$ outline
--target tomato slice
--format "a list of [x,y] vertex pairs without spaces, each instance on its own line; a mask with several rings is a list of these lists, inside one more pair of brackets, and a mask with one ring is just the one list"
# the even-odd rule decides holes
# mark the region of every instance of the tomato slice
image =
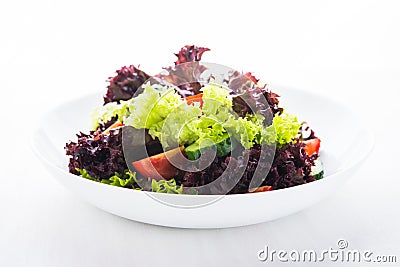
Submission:
[[317,154],[318,154],[320,147],[321,140],[319,138],[315,138],[313,139],[312,139],[304,141],[305,145],[304,149],[309,156],[310,156],[316,153]]
[[203,104],[203,100],[202,98],[203,94],[202,93],[195,95],[186,97],[185,99],[187,103],[187,104],[200,103],[200,107],[201,109]]
[[272,191],[272,186],[269,186],[265,185],[267,186],[262,186],[255,189],[250,189],[249,192],[252,193],[257,192],[261,192]]
[[146,158],[132,163],[133,166],[142,176],[151,178],[157,180],[161,180],[163,179],[168,180],[175,177],[178,173],[178,169],[170,163],[168,159],[173,157],[176,155],[180,154],[183,149],[183,146]]

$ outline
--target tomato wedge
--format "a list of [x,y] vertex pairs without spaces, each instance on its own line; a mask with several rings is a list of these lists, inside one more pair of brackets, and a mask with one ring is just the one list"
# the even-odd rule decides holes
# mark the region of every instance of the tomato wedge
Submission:
[[178,169],[170,163],[168,159],[180,154],[183,149],[183,146],[146,158],[132,163],[133,167],[143,176],[157,180],[161,180],[163,179],[168,180],[175,177],[178,173]]
[[318,154],[320,147],[321,140],[319,138],[315,138],[313,139],[312,139],[304,141],[305,145],[304,149],[309,156],[310,156],[316,153],[317,154]]
[[[114,123],[101,133],[104,134],[108,134],[111,132],[109,131],[117,128],[124,125],[123,124],[121,121],[117,121]],[[98,140],[99,138],[100,137],[96,136],[95,135],[94,140]]]
[[200,103],[200,107],[201,109],[203,104],[203,100],[202,98],[203,94],[202,93],[195,95],[186,97],[185,99],[187,103],[187,104]]

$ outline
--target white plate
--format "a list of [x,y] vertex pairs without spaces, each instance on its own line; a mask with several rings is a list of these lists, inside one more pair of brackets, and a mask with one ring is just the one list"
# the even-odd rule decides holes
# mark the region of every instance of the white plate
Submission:
[[[102,98],[100,94],[86,96],[65,104],[47,113],[32,140],[33,149],[45,165],[53,177],[82,198],[94,205],[110,213],[133,220],[158,225],[187,228],[217,228],[230,227],[254,224],[279,218],[299,211],[308,207],[329,195],[350,178],[373,148],[373,136],[353,112],[344,106],[328,99],[308,92],[279,87],[278,91],[288,111],[297,115],[300,120],[306,120],[322,140],[321,149],[321,158],[324,164],[326,177],[321,180],[302,185],[280,190],[259,193],[222,196],[211,204],[202,205],[215,198],[211,196],[174,195],[145,192],[116,187],[95,182],[70,174],[67,167],[68,161],[63,148],[68,140],[76,140],[75,135],[78,131],[87,131],[90,124],[90,113],[94,107],[100,104]],[[162,202],[175,203],[175,205],[167,205]],[[191,207],[185,207],[189,202]]]

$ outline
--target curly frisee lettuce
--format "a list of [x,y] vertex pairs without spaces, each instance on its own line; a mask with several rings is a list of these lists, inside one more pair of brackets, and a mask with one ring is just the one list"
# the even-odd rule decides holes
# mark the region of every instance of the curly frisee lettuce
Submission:
[[150,85],[149,83],[145,85],[142,93],[128,101],[122,101],[118,104],[114,102],[105,105],[94,113],[94,123],[105,122],[116,116],[126,125],[139,129],[148,129],[150,135],[154,138],[158,138],[166,148],[174,144],[189,145],[195,142],[199,143],[208,138],[217,144],[229,134],[239,141],[245,148],[249,148],[256,144],[270,144],[277,143],[282,145],[291,142],[297,134],[300,127],[296,117],[287,113],[283,113],[274,117],[272,125],[267,127],[263,125],[263,117],[259,114],[249,114],[244,117],[237,116],[232,108],[232,97],[227,89],[217,84],[208,84],[202,88],[202,99],[203,103],[201,109],[198,103],[189,104],[171,88],[158,85]]

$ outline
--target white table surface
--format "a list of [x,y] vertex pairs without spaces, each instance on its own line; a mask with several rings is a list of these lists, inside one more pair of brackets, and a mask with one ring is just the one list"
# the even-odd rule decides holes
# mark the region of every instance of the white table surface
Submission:
[[[256,253],[266,245],[272,249],[299,250],[312,249],[319,250],[335,247],[338,239],[346,239],[351,249],[369,250],[382,255],[396,255],[400,263],[400,230],[399,113],[400,72],[399,5],[394,1],[273,1],[262,6],[248,0],[229,5],[210,1],[175,3],[168,1],[156,4],[112,1],[108,3],[71,1],[4,1],[0,3],[0,167],[0,266],[254,266],[279,263],[260,263]],[[213,50],[204,55],[204,60],[221,63],[235,68],[252,71],[264,80],[324,94],[350,105],[365,117],[376,132],[376,145],[374,151],[357,174],[336,193],[318,204],[297,214],[274,221],[252,226],[217,230],[184,230],[154,226],[122,219],[99,210],[78,199],[50,177],[29,149],[29,139],[36,120],[48,109],[74,97],[105,89],[104,80],[122,65],[139,64],[151,74],[176,60],[173,55],[182,45],[192,43],[209,47]],[[328,261],[320,264],[324,266],[332,264]]]

